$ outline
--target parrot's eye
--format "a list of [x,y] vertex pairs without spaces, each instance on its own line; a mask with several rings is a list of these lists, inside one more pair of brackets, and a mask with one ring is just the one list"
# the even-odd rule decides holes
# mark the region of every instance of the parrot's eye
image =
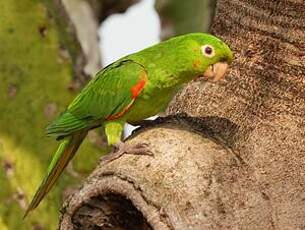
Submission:
[[201,47],[201,50],[204,56],[209,57],[210,57],[210,58],[214,56],[215,54],[213,46],[209,45],[205,45]]

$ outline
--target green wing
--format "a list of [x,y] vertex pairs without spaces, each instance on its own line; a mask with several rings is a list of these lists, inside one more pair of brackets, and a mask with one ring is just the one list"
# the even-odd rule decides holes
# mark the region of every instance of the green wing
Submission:
[[147,75],[143,66],[131,60],[125,60],[111,64],[95,75],[96,76],[82,91],[72,102],[63,114],[47,127],[47,135],[52,136],[60,137],[69,135],[76,131],[83,129],[89,129],[99,125],[104,120],[111,117],[117,117],[124,114],[125,111],[131,106],[135,99],[132,89],[136,88],[142,90],[138,85],[141,81],[145,83],[147,79]]

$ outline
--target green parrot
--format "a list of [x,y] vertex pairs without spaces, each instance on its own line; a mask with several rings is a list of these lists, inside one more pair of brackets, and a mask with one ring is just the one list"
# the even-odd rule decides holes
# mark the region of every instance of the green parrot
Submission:
[[212,35],[201,33],[192,33],[178,36],[122,58],[100,70],[95,76],[59,117],[46,128],[47,135],[55,137],[61,142],[48,168],[46,175],[24,215],[25,218],[30,211],[36,208],[55,183],[62,172],[74,155],[90,129],[102,126],[107,137],[108,144],[116,146],[113,152],[104,157],[106,162],[117,158],[124,154],[144,154],[149,152],[145,144],[139,144],[133,145],[121,142],[120,140],[123,129],[125,123],[136,124],[145,119],[163,111],[176,93],[186,83],[200,76],[211,78],[215,81],[223,78],[228,66],[232,61],[233,55],[230,49],[224,42]]

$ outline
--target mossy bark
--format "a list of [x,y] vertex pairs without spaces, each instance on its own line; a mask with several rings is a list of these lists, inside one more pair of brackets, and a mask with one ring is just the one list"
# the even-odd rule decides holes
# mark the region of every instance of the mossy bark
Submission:
[[44,127],[61,112],[77,92],[69,87],[75,74],[74,68],[77,55],[82,55],[82,51],[75,37],[73,38],[68,27],[64,27],[65,23],[58,23],[58,5],[50,1],[23,1],[13,0],[0,2],[1,13],[0,28],[0,111],[0,229],[56,229],[58,221],[58,211],[60,207],[65,193],[67,193],[79,183],[82,177],[92,169],[101,153],[101,149],[97,148],[95,144],[85,141],[80,150],[78,155],[74,161],[74,165],[62,177],[56,187],[44,201],[37,210],[30,215],[26,220],[21,220],[25,209],[42,179],[52,155],[57,146],[57,142],[50,138],[46,138],[44,134]]

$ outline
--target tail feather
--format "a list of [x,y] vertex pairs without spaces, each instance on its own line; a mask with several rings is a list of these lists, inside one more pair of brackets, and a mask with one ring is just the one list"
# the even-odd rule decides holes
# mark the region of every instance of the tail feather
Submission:
[[73,157],[78,149],[83,140],[87,134],[87,132],[79,132],[63,139],[56,152],[50,164],[46,175],[38,189],[35,194],[30,204],[25,213],[23,218],[25,218],[29,213],[31,211],[37,207],[41,201],[43,199],[53,186],[69,162]]
[[49,136],[53,136],[57,137],[62,136],[67,136],[78,131],[87,127],[88,123],[86,119],[79,119],[72,114],[66,111],[57,118],[57,119],[47,126],[46,131],[46,135]]

